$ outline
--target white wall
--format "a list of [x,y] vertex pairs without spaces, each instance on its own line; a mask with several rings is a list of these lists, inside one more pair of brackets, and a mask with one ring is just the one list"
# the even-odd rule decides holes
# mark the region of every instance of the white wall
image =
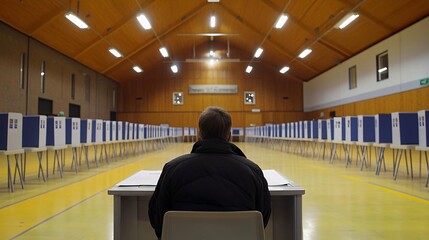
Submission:
[[[304,111],[306,112],[382,96],[418,88],[420,87],[420,79],[429,78],[429,16],[421,21],[360,53],[308,82],[305,82],[303,87],[304,93]],[[383,81],[377,82],[376,62],[376,55],[388,50],[389,70],[389,78]],[[357,88],[349,90],[348,69],[356,64],[357,72]]]

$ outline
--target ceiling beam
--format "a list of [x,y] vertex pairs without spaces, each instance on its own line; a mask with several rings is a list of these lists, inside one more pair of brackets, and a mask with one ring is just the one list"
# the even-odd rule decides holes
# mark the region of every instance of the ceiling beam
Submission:
[[[289,58],[293,59],[296,58],[295,54],[288,52],[282,48],[282,47],[268,39],[265,41],[275,47],[278,51]],[[243,25],[259,35],[263,38],[265,35],[262,33],[248,22],[241,18],[239,20]],[[233,11],[227,7],[221,2],[220,1],[220,6],[222,6],[222,8],[236,19],[238,20],[237,18],[237,14]],[[320,71],[316,69],[303,62],[300,60],[296,61],[303,66],[311,71],[316,73]]]
[[188,14],[178,23],[172,26],[168,29],[159,35],[158,38],[154,38],[148,42],[143,45],[142,45],[117,62],[102,71],[103,75],[104,74],[112,69],[121,63],[127,60],[139,52],[143,50],[148,47],[162,38],[182,25],[190,20],[203,10],[207,6],[206,2],[203,2],[199,5]]
[[[321,45],[329,50],[334,52],[344,58],[347,58],[353,55],[352,53],[341,47],[329,41],[324,39],[321,39],[317,42]],[[305,31],[316,39],[318,38],[318,33],[307,26],[303,24],[297,19],[294,16],[288,15],[288,19],[296,25]],[[268,6],[274,11],[278,12],[278,9],[281,9],[281,7],[276,5],[270,1],[266,0],[263,0],[264,4]]]
[[[137,12],[141,11],[141,9],[137,7],[137,11],[129,14],[121,21],[116,24],[111,29],[111,30],[103,34],[101,34],[97,33],[97,34],[100,38],[96,40],[88,45],[77,54],[73,57],[76,59],[80,57],[81,55],[85,53],[105,39],[108,36],[113,34],[119,30],[126,24],[129,22],[134,20]],[[157,0],[151,0],[147,2],[146,1],[143,7],[141,8],[145,8],[152,4],[152,3],[156,1]]]
[[[396,29],[379,20],[372,15],[362,9],[361,9],[356,12],[358,12],[360,16],[362,16],[366,18],[370,21],[392,33],[392,32],[396,32]],[[354,4],[349,2],[348,0],[340,0],[343,4],[350,8],[354,8]],[[360,0],[363,1],[365,0]]]
[[59,17],[62,16],[64,17],[65,11],[64,9],[56,9],[56,11],[54,11],[47,16],[43,18],[38,21],[33,22],[30,28],[31,29],[28,29],[29,36],[33,36],[36,32],[45,26],[49,24]]

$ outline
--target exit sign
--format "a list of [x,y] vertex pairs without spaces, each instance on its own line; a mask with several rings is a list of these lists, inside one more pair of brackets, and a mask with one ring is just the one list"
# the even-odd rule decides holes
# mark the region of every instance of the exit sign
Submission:
[[429,78],[424,78],[426,79],[421,79],[420,82],[420,86],[427,85],[429,84]]

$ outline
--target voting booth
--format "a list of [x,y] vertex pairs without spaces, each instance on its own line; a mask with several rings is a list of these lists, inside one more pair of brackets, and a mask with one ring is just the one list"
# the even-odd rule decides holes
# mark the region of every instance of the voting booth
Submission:
[[332,119],[328,119],[326,120],[327,136],[327,140],[333,140],[334,138],[334,120]]
[[311,123],[311,138],[314,139],[318,139],[319,134],[318,133],[318,120],[312,120]]
[[91,123],[94,122],[90,119],[81,119],[80,131],[80,135],[81,143],[91,143],[92,141],[92,128],[93,124]]
[[123,140],[123,122],[121,121],[117,121],[116,124],[116,140],[119,141]]
[[304,138],[303,131],[304,126],[304,122],[303,121],[299,121],[298,123],[297,121],[297,137],[300,138]]
[[415,145],[419,144],[419,137],[418,116],[417,112],[396,112],[391,114],[392,116],[392,145]]
[[392,142],[392,115],[390,114],[378,114],[374,116],[375,128],[375,142],[379,144],[391,144]]
[[75,146],[80,144],[81,139],[80,134],[80,122],[81,122],[79,118],[66,118],[66,144],[69,145]]
[[286,124],[284,123],[282,123],[280,127],[280,137],[285,138],[286,138],[286,129],[287,131],[286,127]]
[[327,121],[324,119],[319,119],[318,122],[318,139],[321,140],[327,140]]
[[92,142],[95,143],[102,143],[103,139],[103,120],[95,119],[97,120],[92,120]]
[[122,122],[122,140],[128,140],[128,131],[129,123],[127,122]]
[[307,139],[311,138],[311,121],[303,121],[302,138]]
[[138,124],[138,132],[139,130],[138,138],[139,140],[143,140],[144,138],[145,129],[144,124]]
[[284,137],[283,126],[284,128],[283,124],[278,124],[277,126],[278,130],[277,128],[278,132],[278,136],[279,138],[283,138]]
[[333,118],[334,128],[334,135],[333,140],[336,142],[340,142],[345,140],[345,118],[343,117],[335,117]]
[[429,124],[428,126],[429,120],[429,111],[427,110],[420,110],[422,111],[418,111],[418,116],[419,136],[419,146],[424,147],[429,147]]
[[39,148],[44,147],[46,146],[47,126],[47,117],[45,116],[23,116],[22,140],[22,147],[27,148]]
[[0,130],[1,128],[0,135],[0,150],[4,151],[17,150],[22,148],[22,124],[23,118],[21,113],[0,113]]
[[127,123],[128,127],[127,140],[131,140],[133,139],[134,125],[133,123]]
[[358,124],[357,117],[355,116],[348,116],[346,117],[345,118],[345,141],[348,142],[354,142],[358,141]]
[[46,140],[47,138],[46,145],[49,146],[65,146],[66,142],[66,121],[65,117],[47,117],[47,135]]
[[292,123],[286,123],[286,128],[285,130],[286,134],[286,138],[292,138]]
[[293,138],[297,138],[297,130],[296,132],[297,126],[296,127],[297,123],[296,122],[292,122],[291,125],[291,136],[289,137]]
[[134,127],[133,125],[133,140],[137,140],[138,138],[139,130],[138,125],[137,123],[133,123]]
[[375,142],[375,125],[374,116],[369,116],[359,115],[358,118],[358,142],[362,143],[365,142]]
[[117,140],[117,132],[116,134],[117,128],[117,122],[115,121],[110,121],[110,139],[111,141],[116,142]]
[[110,121],[104,120],[103,121],[103,127],[102,136],[103,142],[110,142],[111,140],[111,128]]

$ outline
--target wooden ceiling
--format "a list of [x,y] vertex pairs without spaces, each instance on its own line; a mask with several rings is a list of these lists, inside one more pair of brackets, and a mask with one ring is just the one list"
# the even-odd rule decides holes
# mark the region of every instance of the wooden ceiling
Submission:
[[[157,64],[167,61],[184,63],[186,59],[202,57],[212,46],[223,59],[229,58],[252,62],[256,61],[253,56],[258,47],[262,47],[264,52],[258,61],[264,63],[276,71],[286,65],[291,68],[284,76],[294,80],[307,81],[369,47],[429,15],[429,0],[238,0],[222,0],[216,3],[210,3],[206,0],[39,0],[8,0],[2,2],[0,13],[1,20],[11,26],[87,66],[119,82],[144,78]],[[79,29],[65,18],[65,13],[70,11],[74,12],[91,27],[85,30]],[[349,12],[356,12],[361,16],[345,29],[339,30],[334,26]],[[145,13],[152,25],[152,30],[144,30],[139,24],[135,16],[140,13]],[[282,12],[290,17],[282,29],[272,28]],[[123,54],[123,58],[116,58],[108,52],[109,47],[115,47]],[[307,46],[313,50],[309,56],[303,59],[296,57]],[[168,49],[170,57],[166,59],[161,56],[158,50],[162,45]],[[217,18],[217,26],[210,29],[209,18],[214,14]],[[217,37],[197,36],[202,33],[221,33],[226,35]],[[140,66],[145,71],[139,74],[131,70],[134,65]],[[235,52],[246,53],[236,57]]]

